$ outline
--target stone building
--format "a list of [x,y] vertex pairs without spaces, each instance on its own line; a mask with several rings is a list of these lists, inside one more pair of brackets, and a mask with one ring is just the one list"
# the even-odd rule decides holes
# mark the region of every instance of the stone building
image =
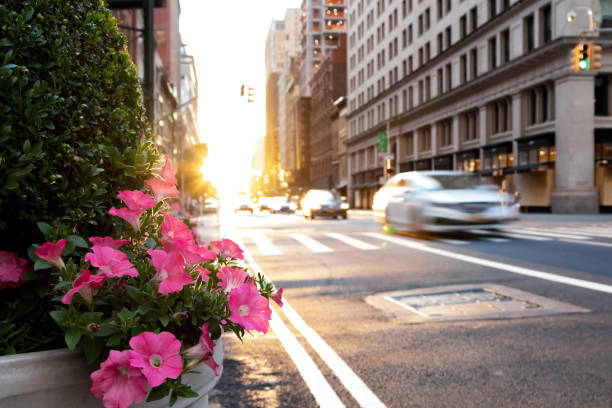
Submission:
[[610,109],[612,61],[612,37],[602,32],[583,33],[586,40],[603,46],[602,69],[583,72],[570,71],[570,51],[579,43],[581,33],[601,22],[600,27],[609,24],[612,11],[600,0],[377,0],[354,0],[349,5],[348,79],[349,133],[347,141],[350,198],[355,206],[370,208],[373,194],[383,181],[383,161],[377,152],[377,134],[389,131],[389,150],[394,156],[393,164],[396,171],[451,169],[467,171],[509,190],[519,192],[524,207],[555,212],[597,212],[601,207],[612,206],[612,113]]

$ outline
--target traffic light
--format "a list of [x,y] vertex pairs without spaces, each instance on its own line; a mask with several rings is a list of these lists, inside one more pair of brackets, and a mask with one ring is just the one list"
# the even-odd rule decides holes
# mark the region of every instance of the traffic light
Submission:
[[243,84],[241,84],[241,88],[240,95],[241,97],[244,96],[244,89],[245,85]]
[[589,56],[590,48],[589,43],[582,42],[575,46],[572,52],[573,60],[572,62],[573,64],[572,70],[576,72],[580,72],[589,70],[590,64],[590,60]]
[[248,91],[247,100],[248,103],[254,102],[254,91],[252,87],[248,87]]
[[591,62],[590,69],[593,69],[592,70],[601,68],[602,50],[602,46],[594,44],[591,43],[590,50],[590,64]]

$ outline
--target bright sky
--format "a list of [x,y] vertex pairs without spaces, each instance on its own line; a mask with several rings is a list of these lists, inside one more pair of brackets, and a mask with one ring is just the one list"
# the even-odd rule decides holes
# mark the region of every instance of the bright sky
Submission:
[[[187,44],[187,53],[194,56],[199,85],[198,115],[201,141],[209,145],[209,161],[206,166],[208,177],[222,194],[247,188],[256,138],[265,137],[265,41],[272,19],[284,19],[285,9],[299,7],[302,0],[237,0],[233,1],[193,0],[181,0],[180,29],[183,43]],[[240,99],[240,87],[242,83],[254,88],[255,103],[246,104],[246,97]]]

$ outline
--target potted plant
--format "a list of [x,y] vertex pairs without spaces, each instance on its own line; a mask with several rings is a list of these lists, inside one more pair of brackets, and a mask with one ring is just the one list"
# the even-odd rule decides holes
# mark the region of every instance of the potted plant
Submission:
[[0,5],[0,24],[4,31],[0,43],[0,177],[0,406],[85,406],[89,404],[124,407],[147,398],[153,400],[167,395],[164,406],[176,401],[178,406],[203,389],[188,379],[221,372],[220,334],[231,330],[240,337],[248,330],[267,330],[268,299],[280,296],[270,283],[247,274],[238,249],[230,240],[202,244],[191,232],[190,224],[170,206],[177,195],[176,179],[168,161],[160,172],[159,159],[143,111],[138,77],[125,49],[125,38],[117,31],[117,23],[101,1],[66,2],[62,0],[7,0]]

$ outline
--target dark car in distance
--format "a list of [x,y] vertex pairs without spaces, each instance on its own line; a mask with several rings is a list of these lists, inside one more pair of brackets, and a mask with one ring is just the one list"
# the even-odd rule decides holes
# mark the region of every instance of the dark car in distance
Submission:
[[318,216],[338,217],[347,218],[347,212],[349,205],[341,200],[331,190],[310,189],[301,201],[301,206],[304,217],[312,219]]

